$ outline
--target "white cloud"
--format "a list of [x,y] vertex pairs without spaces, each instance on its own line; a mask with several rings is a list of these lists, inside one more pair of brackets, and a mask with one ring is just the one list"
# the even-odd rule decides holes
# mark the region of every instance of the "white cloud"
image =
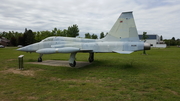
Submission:
[[178,12],[180,9],[180,2],[177,0],[166,0],[162,1],[156,0],[147,1],[137,0],[98,0],[94,1],[90,0],[50,0],[52,1],[46,0],[31,0],[27,1],[23,0],[1,0],[0,9],[0,31],[9,31],[11,30],[23,32],[25,27],[34,31],[51,30],[55,27],[62,29],[66,28],[74,24],[78,25],[81,33],[88,32],[98,34],[103,31],[104,32],[108,32],[114,23],[117,19],[121,12],[126,11],[134,11],[135,20],[139,33],[141,33],[146,30],[148,33],[162,35],[166,38],[171,38],[173,37],[180,38],[179,30],[178,26],[180,22],[180,19],[178,18],[180,15]]

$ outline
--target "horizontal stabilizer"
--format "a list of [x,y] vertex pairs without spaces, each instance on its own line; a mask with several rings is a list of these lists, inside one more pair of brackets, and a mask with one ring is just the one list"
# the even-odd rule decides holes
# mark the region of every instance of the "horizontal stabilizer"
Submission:
[[81,49],[74,47],[65,47],[63,48],[45,48],[37,50],[36,52],[42,54],[46,54],[59,53],[70,53],[77,52]]
[[114,52],[122,54],[129,54],[135,51],[112,51]]

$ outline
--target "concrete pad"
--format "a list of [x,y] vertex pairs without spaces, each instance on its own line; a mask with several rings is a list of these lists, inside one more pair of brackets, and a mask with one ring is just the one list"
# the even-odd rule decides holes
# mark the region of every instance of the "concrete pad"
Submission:
[[[45,60],[41,62],[29,62],[27,63],[34,64],[46,65],[51,66],[59,66],[72,67],[70,66],[69,65],[69,61],[53,60]],[[81,61],[76,61],[76,66],[72,68],[78,68],[86,66],[86,65],[90,65],[92,63]]]

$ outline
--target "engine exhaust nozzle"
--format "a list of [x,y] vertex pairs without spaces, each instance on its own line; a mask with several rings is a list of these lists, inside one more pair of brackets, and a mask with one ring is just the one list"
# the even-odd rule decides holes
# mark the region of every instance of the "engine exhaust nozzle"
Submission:
[[145,43],[144,44],[144,50],[150,50],[150,49],[152,45],[153,44]]

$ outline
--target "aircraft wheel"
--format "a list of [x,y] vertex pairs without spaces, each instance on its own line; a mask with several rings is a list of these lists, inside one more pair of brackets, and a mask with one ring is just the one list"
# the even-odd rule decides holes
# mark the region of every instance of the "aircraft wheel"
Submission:
[[76,61],[73,62],[75,63],[70,63],[68,64],[72,67],[75,67],[76,65]]
[[42,62],[42,58],[38,58],[38,62]]
[[89,61],[90,63],[94,61],[94,59],[93,58],[89,58]]

